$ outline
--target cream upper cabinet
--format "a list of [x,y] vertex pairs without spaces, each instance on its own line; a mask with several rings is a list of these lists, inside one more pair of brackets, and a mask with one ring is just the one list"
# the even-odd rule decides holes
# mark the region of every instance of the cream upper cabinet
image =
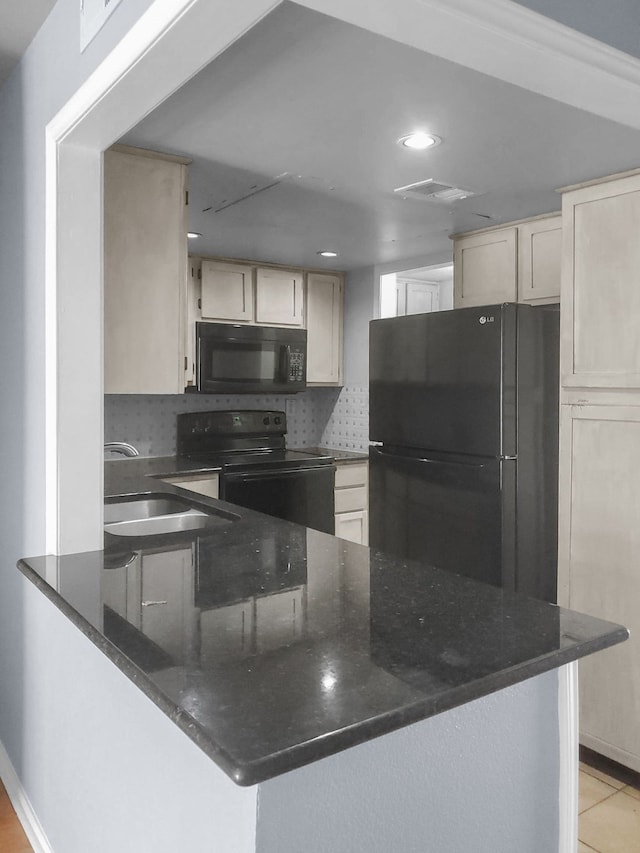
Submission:
[[185,386],[185,350],[187,247],[186,201],[187,161],[119,146],[104,153],[104,393],[130,393],[161,394],[182,393]]
[[274,268],[258,268],[256,272],[255,301],[255,323],[276,326],[285,326],[304,327],[303,273],[299,271],[293,271]]
[[343,282],[341,276],[316,273],[308,273],[307,278],[306,308],[307,344],[307,383],[311,385],[342,385],[343,346]]
[[459,308],[517,301],[517,228],[514,226],[490,231],[459,236],[454,239],[454,307]]
[[560,297],[562,222],[560,215],[550,217],[540,218],[518,225],[518,301],[534,303],[557,302]]
[[562,384],[568,387],[640,389],[640,336],[634,319],[640,315],[640,172],[570,190],[563,195],[563,229],[566,236],[564,247],[562,322],[563,335]]
[[538,304],[558,302],[560,298],[562,219],[557,213],[454,237],[454,308],[467,307],[517,301]]
[[254,318],[253,280],[254,276],[254,268],[247,265],[226,263],[203,259],[201,263],[201,315],[203,320],[211,320],[225,322],[251,322]]
[[199,320],[216,322],[306,328],[308,333],[307,366],[307,382],[312,386],[341,386],[343,381],[343,316],[344,278],[342,273],[326,273],[269,266],[261,262],[198,257],[190,257],[187,267],[188,299],[187,321],[185,328],[185,385],[195,383],[195,322]]

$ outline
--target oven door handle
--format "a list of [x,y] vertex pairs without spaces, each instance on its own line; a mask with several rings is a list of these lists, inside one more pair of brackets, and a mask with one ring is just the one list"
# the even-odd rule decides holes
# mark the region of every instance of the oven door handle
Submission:
[[308,474],[314,472],[326,472],[329,470],[335,472],[335,465],[322,465],[318,466],[301,467],[293,469],[274,469],[266,471],[256,472],[242,472],[222,473],[223,479],[227,481],[237,481],[248,482],[276,478],[291,477]]

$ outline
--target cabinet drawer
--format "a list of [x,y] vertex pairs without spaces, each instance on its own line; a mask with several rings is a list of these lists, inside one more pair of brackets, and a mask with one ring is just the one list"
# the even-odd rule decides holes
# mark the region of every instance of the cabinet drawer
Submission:
[[336,489],[355,486],[366,486],[368,481],[368,462],[365,461],[361,463],[338,463],[336,467],[335,480]]
[[349,512],[366,509],[367,507],[367,486],[359,486],[345,489],[336,489],[335,494],[335,513]]

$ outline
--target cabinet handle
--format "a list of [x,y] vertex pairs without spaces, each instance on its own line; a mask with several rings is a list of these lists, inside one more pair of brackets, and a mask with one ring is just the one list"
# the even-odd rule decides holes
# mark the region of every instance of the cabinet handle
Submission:
[[168,603],[167,600],[150,600],[148,601],[143,601],[142,604],[143,607],[150,607],[154,606],[165,605]]

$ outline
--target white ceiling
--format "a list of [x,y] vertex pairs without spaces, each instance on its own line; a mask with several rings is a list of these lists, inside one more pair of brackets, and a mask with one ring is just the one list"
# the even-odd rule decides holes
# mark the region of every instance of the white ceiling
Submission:
[[21,0],[21,2],[11,2],[4,0],[0,5],[0,86],[5,81],[55,4],[56,0]]
[[[556,188],[640,165],[640,132],[562,104],[298,6],[285,2],[132,130],[123,140],[133,145],[190,156],[190,229],[203,233],[195,250],[207,254],[345,269],[450,251],[449,234],[560,209]],[[448,205],[399,197],[393,189],[428,177],[476,191],[478,195]],[[442,144],[429,152],[412,152],[395,144],[398,137],[420,126],[442,137]],[[339,258],[327,262],[316,255],[322,248],[338,250]]]

